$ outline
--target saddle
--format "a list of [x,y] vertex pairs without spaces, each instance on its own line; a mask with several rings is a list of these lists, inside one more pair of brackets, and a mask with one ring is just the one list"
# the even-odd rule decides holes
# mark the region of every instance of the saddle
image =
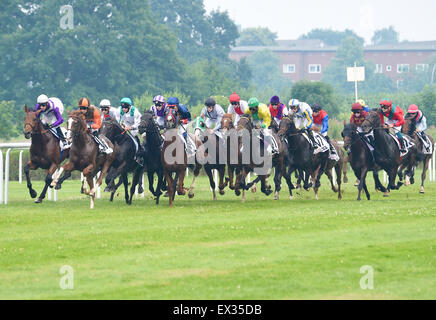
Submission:
[[[403,135],[404,146],[405,152],[402,152],[400,151],[400,156],[403,157],[407,154],[412,147],[416,145],[415,144],[414,141],[413,143],[410,137],[406,135]],[[400,150],[401,150],[401,144],[397,136],[389,132],[389,134],[394,140],[396,142],[399,149]]]
[[[49,130],[59,141],[60,150],[62,151],[67,149],[71,147],[71,141],[70,143],[65,137],[65,141],[66,143],[64,144],[62,140],[59,136],[56,130],[57,129],[51,128]],[[65,128],[61,127],[61,130],[63,134],[63,136],[66,137],[67,133],[67,131]]]

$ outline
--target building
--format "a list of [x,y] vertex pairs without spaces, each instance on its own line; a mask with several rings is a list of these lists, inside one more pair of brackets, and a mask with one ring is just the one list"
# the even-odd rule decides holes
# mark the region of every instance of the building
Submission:
[[[320,81],[326,66],[328,66],[335,55],[337,47],[324,45],[323,41],[317,40],[278,40],[278,45],[273,47],[251,46],[245,46],[235,47],[231,50],[230,57],[232,59],[238,61],[243,57],[247,57],[257,50],[268,49],[277,54],[280,58],[280,66],[284,75],[293,81],[305,80],[316,81]],[[417,71],[423,71],[428,70],[429,66],[428,62],[432,57],[436,57],[436,41],[425,41],[421,42],[405,42],[389,45],[368,46],[364,47],[364,60],[375,62],[376,68],[375,73],[382,73],[391,78],[398,86],[408,73],[413,69]]]

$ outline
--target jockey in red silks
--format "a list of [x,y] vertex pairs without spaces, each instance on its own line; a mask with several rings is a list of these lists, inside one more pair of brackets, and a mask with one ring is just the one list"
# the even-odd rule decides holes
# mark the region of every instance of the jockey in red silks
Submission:
[[[402,109],[398,106],[392,106],[391,100],[387,99],[383,99],[380,103],[381,111],[380,109],[379,115],[383,126],[388,129],[393,128],[400,143],[401,147],[400,151],[405,153],[405,149],[403,137],[401,133],[401,129],[404,122],[404,118]],[[387,118],[385,122],[385,117]]]

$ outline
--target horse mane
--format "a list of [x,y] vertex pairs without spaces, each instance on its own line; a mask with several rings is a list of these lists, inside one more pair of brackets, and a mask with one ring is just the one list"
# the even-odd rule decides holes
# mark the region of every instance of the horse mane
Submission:
[[225,113],[222,118],[225,119],[233,120],[232,119],[232,114],[230,113]]

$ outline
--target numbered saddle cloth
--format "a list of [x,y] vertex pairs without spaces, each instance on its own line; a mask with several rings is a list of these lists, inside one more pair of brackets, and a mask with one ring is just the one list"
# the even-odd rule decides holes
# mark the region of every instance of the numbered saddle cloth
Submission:
[[[418,134],[418,138],[421,140],[422,144],[422,149],[421,151],[425,154],[433,154],[433,148],[434,146],[429,142],[431,141],[427,141],[420,135],[422,134]],[[428,137],[427,138],[428,140]]]
[[304,138],[310,143],[315,151],[314,150],[314,154],[316,154],[320,152],[325,152],[329,150],[330,148],[329,144],[325,138],[320,134],[316,132],[312,132],[315,141],[315,145],[313,145],[313,144],[307,133],[303,133]]
[[[409,151],[409,149],[415,145],[408,136],[404,135],[403,138],[405,152],[402,152],[400,151],[400,156],[402,157],[406,155]],[[401,145],[399,139],[394,134],[390,133],[389,133],[390,135],[395,141],[396,142],[399,149],[400,150],[401,150]]]

